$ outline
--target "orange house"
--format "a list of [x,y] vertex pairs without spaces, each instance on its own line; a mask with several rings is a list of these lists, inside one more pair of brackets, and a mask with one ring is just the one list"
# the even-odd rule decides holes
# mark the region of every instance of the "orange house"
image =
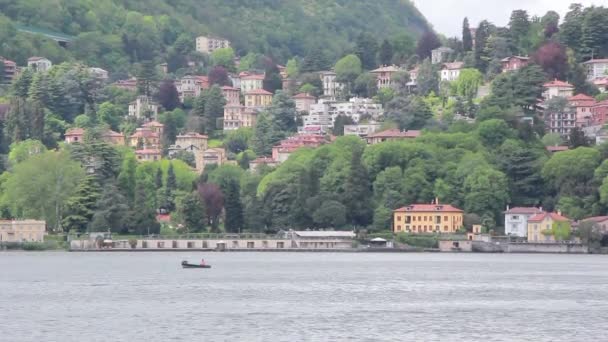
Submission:
[[460,229],[463,225],[463,211],[450,205],[440,204],[414,204],[397,209],[393,213],[393,233],[454,233]]

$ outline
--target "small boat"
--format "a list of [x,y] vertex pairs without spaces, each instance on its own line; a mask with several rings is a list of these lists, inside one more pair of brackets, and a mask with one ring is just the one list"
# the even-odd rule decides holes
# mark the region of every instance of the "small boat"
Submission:
[[183,268],[211,268],[211,265],[192,264],[191,264],[184,260],[181,264]]

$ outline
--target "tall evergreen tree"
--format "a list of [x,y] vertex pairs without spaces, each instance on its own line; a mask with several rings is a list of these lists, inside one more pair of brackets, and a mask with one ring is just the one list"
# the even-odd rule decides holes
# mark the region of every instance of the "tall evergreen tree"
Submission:
[[242,230],[244,222],[243,212],[243,208],[240,197],[240,187],[236,180],[230,180],[227,185],[224,196],[225,196],[224,204],[225,212],[225,228],[227,232],[234,233],[238,233]]
[[528,13],[524,10],[514,10],[511,15],[509,25],[510,36],[517,53],[522,54],[526,52],[529,47],[529,43],[527,39],[531,24],[529,18]]
[[479,25],[476,31],[474,52],[475,62],[475,67],[485,74],[490,60],[489,52],[486,48],[489,38],[491,34],[491,25],[488,21],[484,20]]
[[584,18],[583,11],[583,6],[580,4],[574,3],[569,6],[570,11],[566,15],[560,29],[560,33],[559,37],[564,44],[572,49],[576,52],[580,52],[582,48],[583,22]]
[[358,147],[352,153],[349,173],[346,180],[344,195],[344,204],[347,209],[347,217],[349,222],[356,226],[367,226],[372,222],[373,214],[373,208],[371,200],[373,195],[371,183],[366,169],[362,162],[363,149]]
[[473,47],[473,41],[469,24],[469,21],[467,17],[465,17],[463,22],[462,35],[463,50],[466,52],[472,51]]
[[23,99],[27,98],[29,94],[30,86],[33,80],[34,75],[32,71],[27,67],[18,77],[13,83],[12,88],[13,86],[13,91],[14,95]]
[[156,170],[155,179],[155,184],[156,190],[161,189],[163,186],[163,175],[162,170],[159,166]]
[[420,59],[430,58],[432,54],[432,50],[433,50],[441,46],[441,42],[437,36],[433,31],[429,29],[423,33],[418,42],[416,52]]
[[378,50],[378,44],[375,38],[372,34],[366,32],[362,32],[357,38],[355,48],[355,53],[360,59],[364,69],[369,70],[373,69],[377,66],[376,63],[376,53]]
[[67,201],[66,210],[66,214],[62,222],[65,229],[70,230],[76,230],[80,232],[86,232],[89,225],[93,217],[96,207],[98,199],[99,200],[101,191],[97,179],[93,176],[86,176],[78,186],[74,195]]
[[221,90],[218,86],[213,86],[204,92],[204,117],[205,125],[207,132],[211,132],[222,128],[222,125],[217,121],[222,118],[223,118],[224,108],[226,100]]
[[90,226],[90,231],[107,231],[109,228],[113,233],[128,234],[128,229],[129,207],[125,198],[116,186],[111,183],[107,184],[104,184],[104,188],[100,197],[96,204],[96,208]]
[[165,203],[164,208],[172,212],[175,208],[175,200],[174,195],[177,188],[177,183],[176,176],[174,170],[173,163],[170,163],[167,174],[167,180],[165,186],[165,193],[164,195],[165,199]]
[[183,197],[179,210],[185,226],[186,226],[189,232],[201,232],[205,231],[206,222],[205,218],[205,214],[204,205],[200,198],[199,194],[197,192],[193,192]]
[[273,127],[268,113],[263,112],[258,116],[251,143],[253,151],[259,156],[266,156],[270,155],[272,150],[273,144]]
[[137,75],[137,85],[139,94],[148,96],[152,96],[157,85],[158,77],[155,64],[152,60],[146,60],[141,62]]
[[386,38],[382,43],[380,47],[380,50],[378,58],[379,58],[379,63],[382,65],[388,65],[392,64],[393,55],[394,53],[392,45]]
[[160,225],[157,221],[155,211],[148,204],[150,201],[146,184],[143,182],[137,182],[135,193],[134,205],[131,212],[131,216],[132,220],[131,224],[133,233],[140,235],[155,234],[160,233]]
[[271,106],[269,110],[272,116],[275,131],[290,132],[295,132],[297,129],[296,118],[297,112],[295,107],[295,103],[288,94],[282,91],[278,91],[274,97]]

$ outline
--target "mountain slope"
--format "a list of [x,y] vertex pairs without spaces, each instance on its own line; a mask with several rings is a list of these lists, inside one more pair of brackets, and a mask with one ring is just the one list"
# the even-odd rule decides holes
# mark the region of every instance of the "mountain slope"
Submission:
[[[329,57],[335,58],[352,47],[356,36],[363,32],[371,33],[379,40],[406,32],[415,37],[428,28],[428,23],[409,0],[160,0],[0,0],[0,40],[5,42],[0,48],[0,55],[13,59],[22,64],[27,57],[33,55],[45,55],[57,62],[70,59],[81,59],[111,69],[140,60],[152,58],[164,60],[173,47],[184,54],[193,48],[193,37],[202,34],[212,34],[230,39],[239,54],[253,51],[272,55],[283,61],[288,57],[296,55],[303,56],[312,48],[323,48]],[[67,52],[58,50],[42,38],[15,32],[15,24],[37,27],[76,36],[76,41]]]

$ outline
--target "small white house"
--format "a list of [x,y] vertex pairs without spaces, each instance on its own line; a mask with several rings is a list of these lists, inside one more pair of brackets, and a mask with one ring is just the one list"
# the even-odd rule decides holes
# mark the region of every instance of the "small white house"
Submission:
[[535,215],[543,212],[542,208],[528,207],[515,207],[511,208],[507,207],[507,210],[504,212],[505,216],[505,235],[520,237],[527,237],[528,225],[528,219]]
[[441,71],[441,80],[443,81],[447,81],[449,82],[454,81],[459,78],[460,73],[464,66],[464,62],[454,62],[452,63],[444,63],[443,67]]
[[42,57],[32,57],[28,58],[28,68],[30,68],[34,71],[39,72],[45,72],[49,70],[52,66],[52,62],[46,58]]

